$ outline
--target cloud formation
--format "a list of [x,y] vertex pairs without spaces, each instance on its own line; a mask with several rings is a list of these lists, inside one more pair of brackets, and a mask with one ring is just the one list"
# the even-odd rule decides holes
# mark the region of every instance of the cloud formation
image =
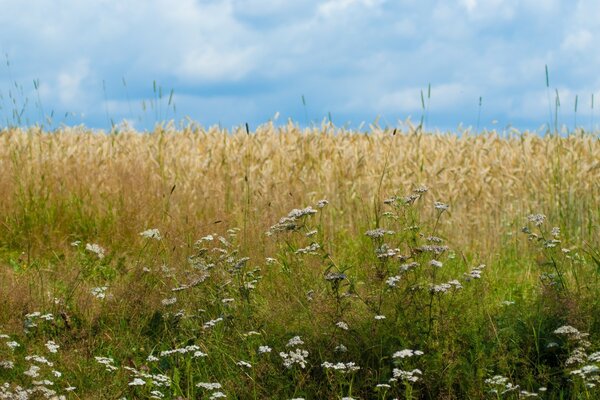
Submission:
[[[40,114],[55,111],[55,123],[78,124],[107,128],[111,120],[130,119],[145,128],[164,118],[179,120],[188,116],[206,125],[219,124],[230,127],[248,122],[254,126],[280,112],[283,120],[289,117],[303,124],[320,121],[330,113],[337,124],[370,122],[379,116],[389,126],[409,117],[418,121],[422,114],[421,92],[431,84],[428,121],[431,127],[454,128],[460,123],[475,126],[479,113],[479,100],[482,96],[481,126],[489,126],[494,119],[500,124],[535,129],[549,121],[549,106],[558,90],[564,122],[572,125],[575,96],[578,95],[580,121],[591,121],[591,93],[600,93],[600,55],[593,47],[600,35],[600,4],[592,0],[460,0],[452,1],[376,0],[220,0],[148,0],[108,1],[31,0],[25,8],[20,0],[5,0],[0,18],[0,49],[7,57],[10,65],[0,68],[0,116],[3,126],[15,121],[13,110],[27,103],[26,117],[30,123],[40,122]],[[550,97],[545,85],[544,65],[550,66]],[[175,92],[168,105],[171,88]]]

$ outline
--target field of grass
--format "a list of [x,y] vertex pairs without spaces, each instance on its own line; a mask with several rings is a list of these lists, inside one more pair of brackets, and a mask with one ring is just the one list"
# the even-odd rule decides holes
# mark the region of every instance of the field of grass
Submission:
[[347,131],[326,125],[303,130],[292,124],[280,128],[267,123],[253,132],[161,127],[152,132],[97,133],[81,128],[63,128],[54,132],[14,129],[0,130],[0,399],[50,398],[87,399],[469,399],[595,399],[600,398],[600,142],[596,134],[581,132],[562,137],[513,132],[507,134],[431,133],[383,130],[373,125],[368,133]]

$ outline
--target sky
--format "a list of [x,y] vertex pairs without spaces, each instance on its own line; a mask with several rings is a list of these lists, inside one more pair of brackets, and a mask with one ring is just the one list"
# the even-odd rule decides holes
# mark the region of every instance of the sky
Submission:
[[[194,122],[231,128],[248,123],[251,129],[272,120],[282,124],[291,119],[302,126],[318,124],[330,118],[335,125],[356,128],[362,123],[390,127],[401,126],[408,118],[417,125],[423,117],[427,129],[453,130],[459,127],[540,130],[555,123],[569,127],[598,128],[600,121],[599,104],[592,105],[592,93],[600,103],[600,53],[596,48],[600,34],[600,3],[596,0],[318,0],[112,0],[0,0],[0,126],[43,124],[50,127],[81,124],[102,130],[124,121],[138,129],[148,129],[161,121]],[[546,84],[546,65],[549,72],[549,88]]]

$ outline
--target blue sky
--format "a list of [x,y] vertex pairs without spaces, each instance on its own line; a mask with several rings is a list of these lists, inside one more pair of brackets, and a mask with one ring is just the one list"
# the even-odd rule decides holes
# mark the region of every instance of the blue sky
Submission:
[[[549,122],[557,89],[560,97],[559,124],[575,125],[574,102],[578,94],[577,124],[588,128],[600,120],[591,110],[592,92],[600,103],[600,54],[593,45],[600,37],[600,2],[593,0],[459,0],[455,1],[381,0],[159,0],[87,1],[0,0],[0,50],[3,54],[0,69],[0,126],[16,122],[12,110],[24,111],[21,124],[41,122],[54,111],[53,123],[103,128],[125,119],[138,128],[148,128],[161,119],[180,121],[188,117],[206,126],[217,124],[230,128],[247,122],[253,127],[276,117],[283,124],[289,117],[301,124],[321,121],[330,114],[335,124],[356,127],[362,122],[371,123],[378,117],[381,126],[394,126],[410,117],[417,124],[422,115],[421,92],[431,85],[427,123],[430,128],[451,129],[477,125],[480,95],[482,99],[480,127],[536,129]],[[550,91],[546,90],[545,64],[550,71]],[[155,99],[161,87],[162,100]],[[172,103],[167,104],[173,89]]]

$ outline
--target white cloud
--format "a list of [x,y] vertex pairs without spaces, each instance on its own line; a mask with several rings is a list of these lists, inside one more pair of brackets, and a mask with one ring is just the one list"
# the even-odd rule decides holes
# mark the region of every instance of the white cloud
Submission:
[[593,36],[588,30],[582,29],[573,32],[569,32],[566,36],[562,42],[561,46],[562,50],[569,52],[582,52],[590,49],[593,41]]
[[56,92],[60,101],[62,106],[69,108],[82,106],[81,105],[86,96],[83,87],[84,82],[90,75],[89,59],[81,59],[67,69],[60,72],[56,79]]

